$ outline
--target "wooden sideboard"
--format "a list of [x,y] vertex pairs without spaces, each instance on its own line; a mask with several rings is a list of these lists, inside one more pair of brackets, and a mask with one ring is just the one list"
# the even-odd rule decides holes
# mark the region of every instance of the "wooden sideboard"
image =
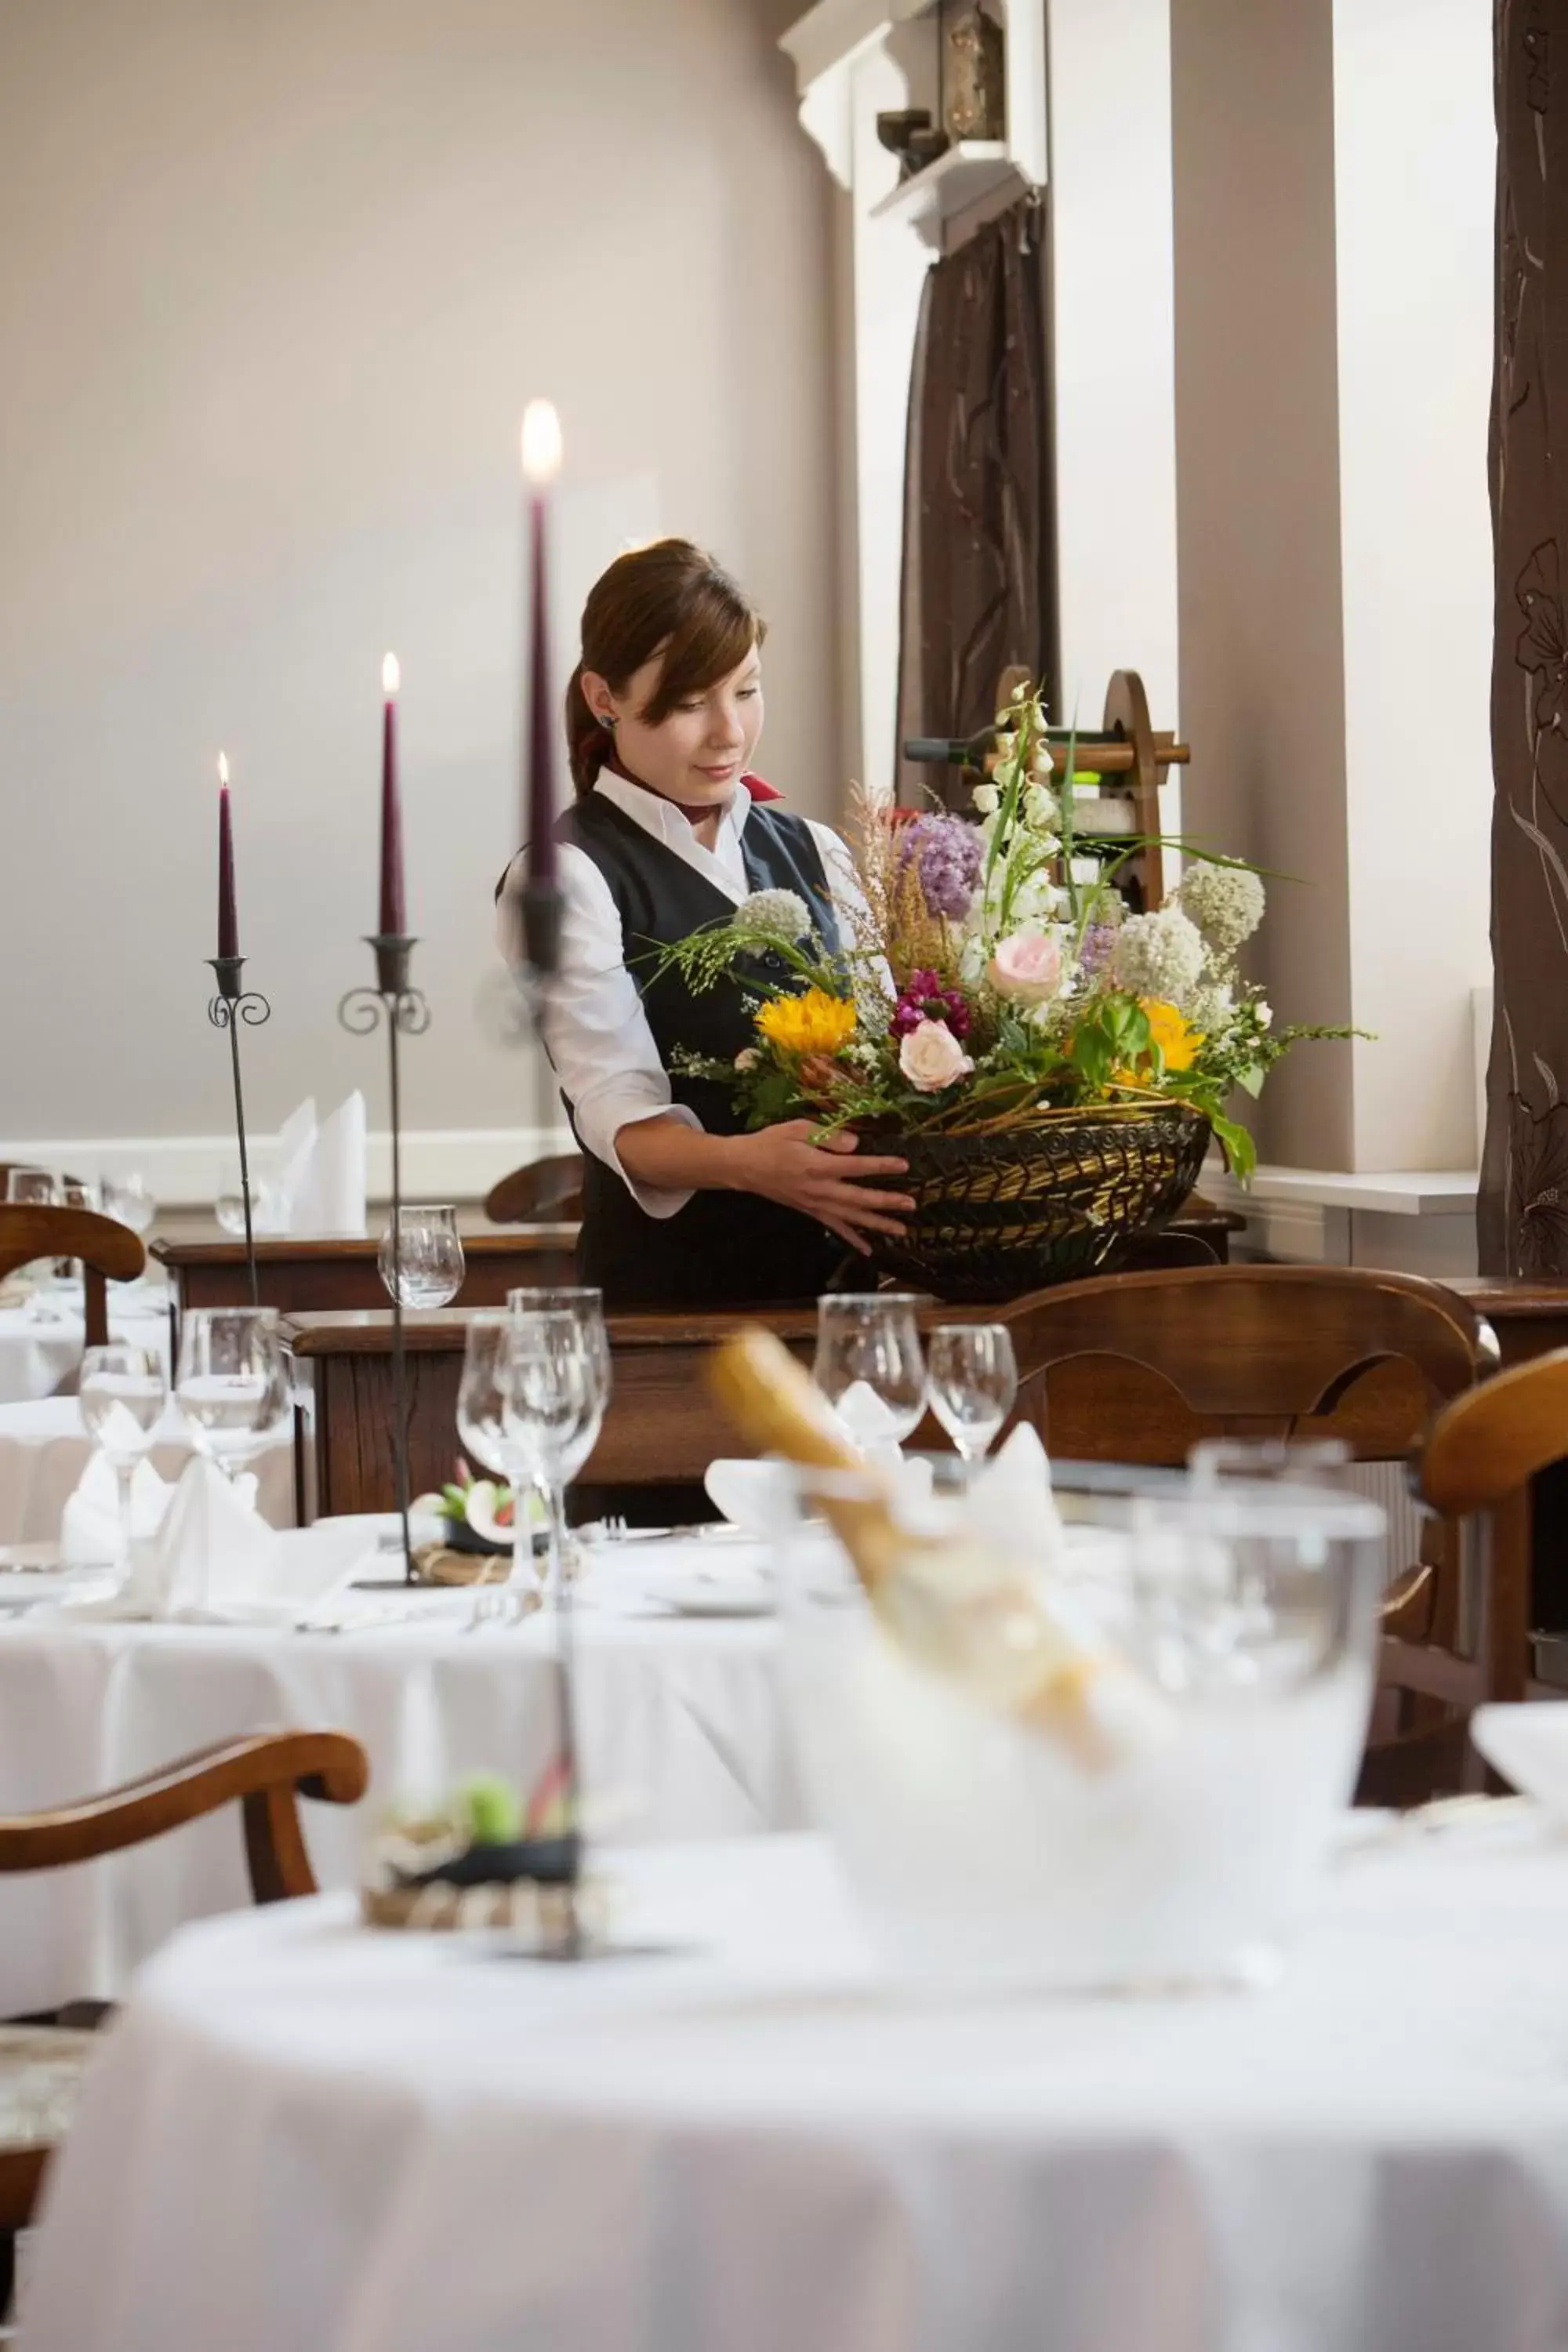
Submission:
[[[378,1270],[379,1236],[366,1235],[315,1239],[283,1237],[258,1239],[256,1245],[259,1303],[282,1311],[366,1310],[387,1307],[387,1294]],[[460,1234],[465,1257],[465,1279],[454,1305],[473,1307],[504,1306],[509,1289],[531,1282],[571,1282],[579,1228],[575,1222],[500,1229],[491,1226]],[[186,1308],[248,1306],[250,1295],[244,1239],[216,1233],[196,1240],[153,1239],[149,1253],[167,1268],[174,1317]]]
[[[609,1318],[615,1369],[612,1400],[598,1445],[582,1476],[597,1486],[688,1485],[699,1482],[710,1459],[732,1446],[732,1436],[708,1395],[703,1365],[716,1339],[748,1318],[741,1314],[640,1314]],[[309,1311],[285,1316],[284,1329],[307,1404],[301,1414],[299,1475],[301,1509],[307,1517],[391,1507],[394,1478],[387,1434],[394,1420],[389,1310]],[[410,1466],[413,1492],[437,1487],[449,1475],[458,1453],[456,1409],[468,1314],[461,1308],[406,1316]],[[1451,1285],[1493,1323],[1505,1365],[1568,1343],[1568,1285],[1471,1279]],[[815,1345],[815,1310],[768,1310],[764,1319],[805,1359]],[[931,1307],[922,1320],[988,1319],[999,1310]],[[915,1442],[941,1446],[946,1440],[929,1420]]]

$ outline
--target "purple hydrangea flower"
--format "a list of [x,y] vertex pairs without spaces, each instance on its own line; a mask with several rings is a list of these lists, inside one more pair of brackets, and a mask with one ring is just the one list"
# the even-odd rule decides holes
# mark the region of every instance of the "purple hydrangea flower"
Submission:
[[956,921],[966,916],[980,876],[984,847],[978,830],[965,819],[951,814],[932,814],[917,818],[903,827],[900,839],[900,868],[905,868],[912,858],[916,863],[921,892],[931,914]]
[[1091,923],[1085,929],[1079,956],[1080,968],[1087,975],[1099,975],[1108,968],[1117,938],[1117,925],[1106,923]]

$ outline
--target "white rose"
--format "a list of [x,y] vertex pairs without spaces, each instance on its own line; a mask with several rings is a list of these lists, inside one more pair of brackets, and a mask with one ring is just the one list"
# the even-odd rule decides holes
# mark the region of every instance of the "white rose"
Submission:
[[972,1072],[975,1066],[944,1021],[922,1021],[901,1039],[899,1056],[900,1070],[912,1086],[921,1092],[938,1092]]

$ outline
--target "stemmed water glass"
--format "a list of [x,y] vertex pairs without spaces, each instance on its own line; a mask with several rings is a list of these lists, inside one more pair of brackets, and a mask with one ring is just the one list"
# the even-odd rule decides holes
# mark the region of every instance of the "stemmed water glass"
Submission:
[[1016,1397],[1017,1370],[1010,1333],[1003,1325],[967,1324],[939,1326],[930,1333],[928,1363],[931,1408],[965,1463],[982,1460],[1007,1419]]
[[566,1549],[564,1488],[587,1459],[596,1443],[607,1400],[607,1388],[597,1363],[590,1326],[577,1311],[559,1309],[510,1313],[505,1410],[507,1434],[519,1447],[549,1499],[549,1592],[552,1599],[560,1600]]
[[129,1171],[121,1178],[106,1181],[103,1188],[103,1206],[106,1213],[139,1234],[143,1234],[151,1229],[156,1215],[156,1203],[140,1171]]
[[192,1309],[183,1319],[175,1395],[198,1448],[232,1481],[241,1468],[283,1433],[290,1409],[290,1387],[275,1309],[268,1307]]
[[468,1323],[457,1411],[458,1434],[467,1452],[487,1470],[508,1482],[513,1496],[513,1544],[510,1582],[519,1595],[535,1588],[531,1544],[531,1524],[524,1508],[525,1494],[535,1482],[526,1454],[508,1426],[507,1409],[511,1319],[510,1314],[499,1310],[473,1315]]
[[127,1576],[132,1567],[133,1477],[137,1466],[149,1452],[167,1402],[167,1380],[158,1352],[119,1343],[91,1347],[83,1355],[77,1399],[83,1424],[115,1471],[118,1486],[118,1537],[115,1567]]
[[838,1412],[852,1442],[863,1449],[879,1451],[900,1445],[918,1426],[926,1406],[926,1378],[917,1319],[917,1295],[889,1291],[866,1294],[829,1294],[818,1299],[818,1331],[814,1370],[815,1382]]
[[403,1205],[398,1212],[395,1267],[393,1230],[389,1223],[380,1244],[377,1267],[388,1294],[408,1307],[431,1308],[445,1305],[457,1296],[465,1276],[465,1260],[453,1204]]
[[610,1349],[604,1313],[602,1290],[595,1286],[522,1286],[508,1290],[507,1307],[513,1313],[568,1312],[575,1317],[583,1328],[601,1391],[601,1413],[609,1397],[612,1378]]

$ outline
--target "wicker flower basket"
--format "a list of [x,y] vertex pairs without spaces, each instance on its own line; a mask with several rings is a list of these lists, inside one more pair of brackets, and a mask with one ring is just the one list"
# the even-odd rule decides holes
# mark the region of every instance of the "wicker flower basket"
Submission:
[[876,1264],[895,1277],[952,1303],[998,1302],[1056,1283],[1113,1269],[1131,1239],[1160,1226],[1192,1192],[1210,1140],[1210,1124],[1199,1112],[1173,1105],[1060,1112],[1029,1126],[982,1135],[915,1134],[897,1139],[879,1137],[875,1147],[908,1159],[907,1187],[920,1204],[900,1242],[874,1236]]

